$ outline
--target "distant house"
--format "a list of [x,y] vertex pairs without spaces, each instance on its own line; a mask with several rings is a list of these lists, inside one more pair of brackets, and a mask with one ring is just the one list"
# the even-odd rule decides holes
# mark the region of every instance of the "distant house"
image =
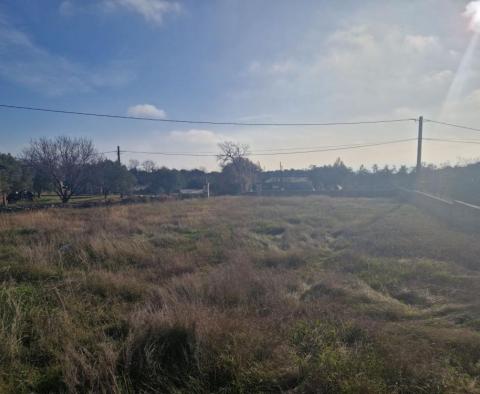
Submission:
[[279,176],[275,176],[267,179],[262,182],[263,183],[257,185],[257,189],[261,192],[273,193],[278,192],[278,193],[283,192],[311,192],[316,191],[311,181],[306,177],[284,176],[286,177]]
[[180,189],[179,191],[179,195],[181,199],[196,198],[204,198],[202,197],[208,198],[210,195],[210,184],[208,183],[201,189]]
[[133,193],[136,194],[145,194],[146,192],[150,186],[151,185],[135,185],[133,188]]
[[204,191],[203,189],[180,189],[179,192],[181,198],[187,198],[204,197],[205,192]]
[[316,190],[320,192],[338,192],[343,190],[344,189],[343,186],[342,186],[338,184],[325,184],[321,183],[317,185]]

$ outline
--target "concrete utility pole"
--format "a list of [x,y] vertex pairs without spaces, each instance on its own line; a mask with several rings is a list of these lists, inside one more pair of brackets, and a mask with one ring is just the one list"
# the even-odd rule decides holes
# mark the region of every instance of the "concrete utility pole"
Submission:
[[422,165],[422,150],[423,130],[423,116],[420,116],[418,120],[418,135],[417,156],[417,161],[416,170],[417,174],[421,171]]
[[120,150],[120,146],[117,146],[117,161],[120,165],[121,161]]
[[280,188],[283,192],[284,189],[283,174],[283,167],[281,161],[280,164]]

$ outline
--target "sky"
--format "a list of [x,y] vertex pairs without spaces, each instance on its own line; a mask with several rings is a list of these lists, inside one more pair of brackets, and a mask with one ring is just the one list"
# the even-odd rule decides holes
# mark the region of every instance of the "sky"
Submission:
[[[0,5],[0,104],[39,107],[142,117],[264,123],[348,122],[423,117],[480,128],[480,60],[478,42],[480,27],[480,1],[451,0],[230,0],[1,0]],[[220,126],[93,118],[16,110],[0,109],[0,151],[20,154],[33,138],[62,135],[92,138],[99,151],[112,151],[118,146],[127,151],[216,153],[219,142],[230,140],[249,145],[252,153],[283,152],[288,148],[315,150],[319,147],[371,143],[417,137],[417,123],[413,121],[395,123],[305,127]],[[416,141],[344,151],[315,152],[300,154],[251,156],[266,169],[297,168],[333,163],[340,156],[348,166],[373,165],[414,165],[416,160]],[[424,162],[439,164],[474,161],[480,157],[480,145],[424,141]],[[201,156],[189,157],[122,153],[122,162],[152,160],[162,167],[214,169],[218,167],[214,157]],[[480,140],[480,133],[425,122],[423,135],[427,138]]]

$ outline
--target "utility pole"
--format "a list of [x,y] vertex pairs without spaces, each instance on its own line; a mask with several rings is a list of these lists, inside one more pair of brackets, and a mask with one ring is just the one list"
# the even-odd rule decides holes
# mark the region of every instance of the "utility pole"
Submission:
[[208,180],[208,178],[209,177],[205,176],[205,180],[204,191],[205,194],[207,199],[210,198],[210,184]]
[[284,190],[283,173],[283,167],[281,161],[280,164],[280,187],[282,192]]
[[422,166],[422,150],[423,130],[423,116],[420,116],[418,120],[418,135],[417,156],[417,161],[416,170],[417,174],[419,174],[421,170]]
[[119,165],[121,163],[121,159],[120,146],[117,146],[117,161]]

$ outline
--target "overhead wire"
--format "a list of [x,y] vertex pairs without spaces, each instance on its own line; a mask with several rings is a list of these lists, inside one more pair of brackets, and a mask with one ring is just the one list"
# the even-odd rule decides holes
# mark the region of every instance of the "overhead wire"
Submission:
[[469,126],[462,125],[451,123],[440,121],[433,120],[429,119],[425,119],[425,122],[428,122],[440,125],[447,126],[455,128],[463,129],[478,132],[480,132],[480,128],[477,128]]
[[[325,145],[305,147],[290,147],[262,149],[256,149],[251,153],[258,154],[268,152],[275,152],[282,153],[282,151],[310,151],[313,149],[320,150],[333,148],[337,148],[354,147],[354,146],[368,144],[367,142],[359,142],[355,143],[336,145]],[[191,155],[189,154],[212,156],[217,156],[218,152],[207,151],[189,152],[164,152],[134,151],[130,151],[126,150],[120,152],[131,153],[138,153],[147,154],[151,153],[175,155]],[[396,143],[397,140],[393,141],[385,141],[379,143]],[[116,153],[116,150],[111,152],[104,152],[107,153]],[[407,139],[408,140],[414,140],[417,138]],[[401,143],[405,140],[400,140]]]
[[432,138],[422,138],[427,141],[442,142],[454,143],[469,144],[480,144],[480,140],[462,140],[452,139]]
[[0,108],[9,109],[35,111],[53,113],[74,115],[96,117],[120,119],[137,120],[171,123],[199,124],[218,125],[249,126],[301,126],[305,127],[314,126],[358,125],[365,124],[395,123],[398,122],[414,121],[417,120],[412,118],[394,119],[385,119],[379,120],[348,122],[350,121],[330,122],[310,122],[288,123],[257,123],[230,121],[193,120],[183,119],[177,119],[150,117],[144,117],[125,115],[105,114],[101,113],[66,110],[38,107],[24,106],[5,104],[0,104]]
[[172,156],[176,156],[197,157],[217,157],[217,155],[215,154],[210,154],[188,153],[167,152],[147,151],[138,151],[124,150],[119,151],[122,153],[139,154],[155,155]]
[[359,144],[355,145],[345,146],[340,146],[321,149],[317,149],[298,151],[278,152],[266,153],[262,153],[252,152],[251,156],[268,156],[289,155],[296,154],[317,153],[333,151],[339,151],[356,149],[387,145],[396,144],[405,142],[416,141],[416,138],[407,138],[409,139],[404,139],[387,141],[372,143]]
[[[169,123],[199,124],[218,125],[245,126],[302,126],[300,127],[319,126],[355,125],[372,124],[393,123],[411,121],[417,121],[417,118],[386,119],[359,121],[317,122],[266,123],[227,121],[177,119],[108,114],[93,112],[87,112],[50,108],[4,104],[0,104],[0,109],[7,109],[33,111],[61,114],[118,119],[162,122]],[[357,149],[401,143],[416,140],[416,138],[403,139],[379,142],[323,146],[279,148],[261,149],[249,153],[248,156],[268,156],[291,155],[337,151]],[[219,156],[213,152],[157,152],[126,150],[122,150],[121,153],[140,154],[148,154],[170,156],[213,157]],[[424,121],[440,125],[472,131],[480,132],[480,128],[435,120],[426,118]],[[436,138],[424,138],[425,141],[471,144],[480,144],[480,140],[463,140]],[[118,151],[108,151],[97,153],[100,155],[114,153]]]
[[[332,146],[321,149],[314,149],[306,151],[277,152],[264,153],[255,151],[247,154],[249,156],[275,156],[280,155],[303,154],[324,152],[366,148],[376,146],[395,144],[404,142],[415,141],[415,138],[408,138],[410,139],[393,140],[374,143],[350,145],[346,145]],[[209,154],[187,153],[166,152],[152,151],[143,151],[121,150],[122,153],[139,154],[164,155],[165,156],[182,156],[205,157],[218,157],[218,154]]]

